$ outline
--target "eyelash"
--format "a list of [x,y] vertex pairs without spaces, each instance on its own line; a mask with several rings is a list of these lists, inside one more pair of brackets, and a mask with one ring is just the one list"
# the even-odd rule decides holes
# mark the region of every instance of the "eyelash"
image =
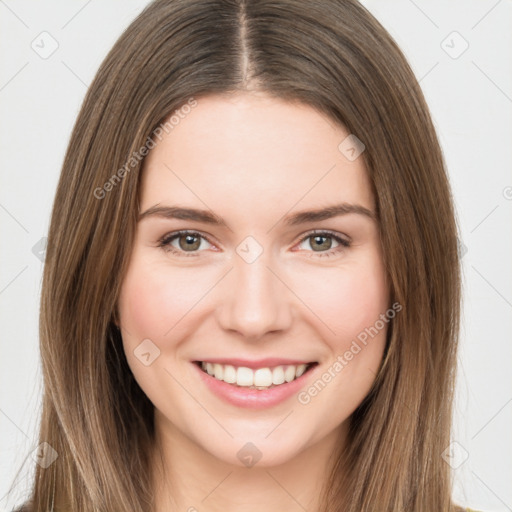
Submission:
[[[196,257],[200,251],[194,251],[190,252],[179,250],[170,245],[171,242],[183,235],[190,235],[201,238],[213,245],[208,238],[198,232],[186,230],[182,230],[176,232],[170,233],[163,236],[158,242],[158,247],[162,248],[165,252],[170,252],[179,256],[192,257]],[[316,236],[325,236],[334,239],[340,245],[327,251],[312,251],[312,256],[316,253],[318,257],[327,256],[329,257],[351,246],[351,243],[347,240],[328,230],[314,230],[307,233],[299,240],[298,244],[300,245],[309,238]]]

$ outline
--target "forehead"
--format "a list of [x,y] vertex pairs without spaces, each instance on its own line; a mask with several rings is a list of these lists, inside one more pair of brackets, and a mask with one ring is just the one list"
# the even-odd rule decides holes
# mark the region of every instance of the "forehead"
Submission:
[[351,162],[338,147],[350,134],[345,128],[308,105],[288,102],[261,94],[240,93],[232,96],[211,96],[198,99],[197,104],[160,140],[155,139],[156,145],[149,153],[144,163],[141,193],[141,211],[156,204],[186,204],[250,216],[258,209],[263,212],[287,211],[299,202],[298,207],[319,207],[343,201],[357,203],[372,209],[374,204],[369,181],[362,157]]

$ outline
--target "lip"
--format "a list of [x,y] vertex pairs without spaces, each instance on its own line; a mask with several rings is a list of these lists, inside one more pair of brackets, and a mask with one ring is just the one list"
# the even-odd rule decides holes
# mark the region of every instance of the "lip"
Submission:
[[[205,384],[211,392],[225,401],[235,406],[250,409],[263,409],[272,407],[285,401],[297,393],[316,372],[317,368],[320,364],[316,363],[298,378],[291,382],[282,384],[278,386],[264,390],[251,389],[247,387],[238,386],[221,381],[203,371],[197,362],[192,363],[198,373],[200,378]],[[265,360],[267,365],[269,360]],[[207,362],[214,362],[210,360]]]
[[206,359],[193,361],[196,363],[205,362],[209,362],[213,364],[231,365],[237,367],[246,367],[255,370],[261,368],[270,368],[282,365],[291,365],[310,364],[314,362],[294,359],[272,358],[268,358],[256,360],[251,360],[240,358],[231,358],[227,359],[215,358],[208,358]]

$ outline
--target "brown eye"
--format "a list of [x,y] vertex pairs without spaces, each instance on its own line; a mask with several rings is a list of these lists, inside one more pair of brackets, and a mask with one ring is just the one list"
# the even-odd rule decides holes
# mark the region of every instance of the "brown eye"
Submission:
[[319,256],[326,255],[331,255],[342,251],[350,246],[350,242],[338,235],[330,232],[313,232],[303,237],[300,243],[299,248],[302,244],[302,248],[312,253],[318,253]]
[[309,236],[311,248],[315,251],[321,251],[330,249],[332,245],[332,237],[325,236],[319,235],[315,235],[310,237]]
[[197,256],[203,249],[208,248],[208,245],[212,245],[204,236],[196,232],[191,232],[185,231],[183,232],[176,232],[165,235],[159,242],[158,246],[167,251],[178,255],[191,256]]
[[192,251],[196,250],[200,247],[201,243],[201,238],[197,236],[188,234],[178,236],[179,244],[180,248],[185,251]]

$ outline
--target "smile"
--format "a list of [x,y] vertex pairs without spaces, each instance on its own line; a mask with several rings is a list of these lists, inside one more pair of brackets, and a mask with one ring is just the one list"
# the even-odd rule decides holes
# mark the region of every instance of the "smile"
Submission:
[[237,367],[232,365],[207,362],[202,361],[197,363],[205,373],[220,381],[242,387],[261,390],[268,389],[287,383],[291,382],[303,375],[306,371],[316,363],[301,364],[295,365],[280,365],[273,367],[265,367],[254,369],[242,366]]
[[238,359],[228,361],[234,364],[225,364],[221,361],[191,361],[192,365],[199,380],[206,388],[212,394],[223,401],[240,408],[251,409],[263,409],[272,407],[287,401],[299,393],[301,389],[314,379],[316,375],[322,368],[318,362],[306,363],[299,361],[287,360],[285,365],[283,360],[268,359],[257,362]]

